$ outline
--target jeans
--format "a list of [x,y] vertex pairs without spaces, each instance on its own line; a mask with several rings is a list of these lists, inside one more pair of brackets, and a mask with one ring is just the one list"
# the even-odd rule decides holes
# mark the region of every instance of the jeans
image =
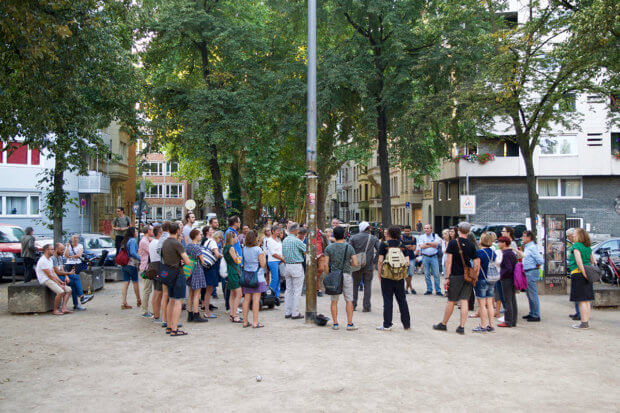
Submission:
[[285,277],[286,282],[285,301],[285,315],[299,316],[299,303],[304,281],[304,273],[302,263],[297,264],[286,264]]
[[[69,284],[71,288],[72,292],[72,299],[74,308],[78,306],[78,299],[84,294],[81,282],[79,275],[75,274],[71,274],[63,277],[67,277],[71,280]],[[63,276],[59,277],[60,278]]]
[[431,282],[431,273],[433,274],[435,290],[437,293],[441,292],[439,265],[437,255],[431,257],[427,256],[422,256],[422,264],[424,269],[426,285],[427,285],[427,292],[432,292],[433,286]]
[[23,258],[24,264],[24,282],[26,283],[30,281],[35,278],[34,263],[34,258],[25,257]]
[[371,309],[371,301],[372,283],[373,271],[372,267],[366,267],[358,271],[352,273],[353,281],[353,302],[354,308],[357,307],[357,304],[359,292],[359,287],[362,282],[364,286],[363,293],[363,309]]
[[397,281],[383,278],[381,278],[381,285],[384,309],[383,314],[384,319],[383,324],[383,328],[389,328],[392,326],[393,308],[393,299],[395,296],[401,316],[401,321],[405,329],[410,328],[410,314],[407,302],[405,296],[405,287],[404,280]]
[[271,274],[270,287],[273,289],[275,297],[279,297],[280,291],[280,280],[279,267],[280,261],[268,261],[268,267]]
[[528,284],[527,291],[527,296],[529,304],[530,310],[529,314],[531,317],[540,318],[540,306],[539,299],[537,291],[537,282],[539,278],[539,270],[535,268],[534,269],[526,270],[525,273],[527,280]]
[[514,279],[510,278],[508,279],[501,279],[500,281],[504,298],[504,305],[506,310],[504,315],[506,324],[512,327],[516,327],[517,323],[517,316],[518,310],[517,306],[516,293],[514,283]]

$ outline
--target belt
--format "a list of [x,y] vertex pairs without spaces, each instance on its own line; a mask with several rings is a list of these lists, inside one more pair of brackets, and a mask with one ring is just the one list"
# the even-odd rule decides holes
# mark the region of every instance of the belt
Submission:
[[290,265],[293,264],[303,264],[303,260],[302,262],[299,262],[285,263]]
[[431,258],[429,257],[434,257],[438,255],[438,253],[436,253],[432,255],[422,254],[423,256],[427,257]]

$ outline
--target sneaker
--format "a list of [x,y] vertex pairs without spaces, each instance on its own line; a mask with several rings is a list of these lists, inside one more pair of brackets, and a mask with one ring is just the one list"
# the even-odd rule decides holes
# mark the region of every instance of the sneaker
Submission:
[[147,311],[148,312],[143,313],[141,316],[145,318],[152,318],[153,316],[153,314]]
[[167,323],[166,322],[162,322],[161,324],[162,328],[166,328],[167,327]]
[[530,317],[526,320],[529,322],[540,322],[541,320],[541,318],[539,317]]
[[471,330],[474,332],[486,332],[487,330],[487,329],[479,325],[480,326],[478,326]]
[[587,322],[580,322],[582,323],[574,324],[572,327],[572,328],[577,329],[589,329],[589,323]]
[[79,304],[77,305],[79,306],[74,307],[74,310],[77,311],[85,311],[86,309],[86,308]]
[[301,313],[296,316],[292,316],[291,319],[302,319],[304,318],[304,314],[303,316]]
[[487,332],[495,332],[495,328],[494,328],[490,326],[489,326],[486,328]]
[[353,331],[358,330],[358,327],[353,324],[347,324],[346,330],[349,331]]
[[423,294],[425,295],[432,295],[432,291],[428,291]]
[[285,319],[289,319],[293,317],[292,316],[290,313],[289,315],[285,315]]
[[411,289],[411,293],[412,295],[416,295],[417,293],[415,289]]
[[317,291],[317,296],[319,297],[323,297],[323,292],[321,291]]
[[85,304],[90,301],[94,298],[94,295],[92,294],[90,295],[83,295],[80,300],[81,302],[81,304]]
[[464,335],[465,333],[465,331],[464,327],[460,326],[458,328],[457,326],[456,333],[459,334]]
[[161,318],[153,318],[152,321],[157,323],[161,322]]
[[500,327],[505,328],[511,327],[511,326],[504,322],[501,323],[496,326]]
[[408,290],[407,290],[405,290],[405,294],[407,294],[408,296],[409,292]]
[[209,306],[209,311],[217,310],[218,308],[218,307],[211,304]]
[[499,318],[496,320],[500,323],[506,322],[505,321],[505,317],[503,316]]
[[447,326],[441,322],[433,326],[434,331],[435,330],[442,331],[447,331]]
[[439,296],[443,296],[445,295],[441,292],[436,292],[436,295]]
[[377,326],[376,330],[381,331],[392,331],[392,327],[384,327],[383,325],[378,327]]
[[337,324],[333,324],[331,328],[333,329],[331,330],[339,330],[339,324],[335,323]]
[[522,318],[526,320],[530,318],[531,318],[533,317],[529,314],[522,317]]

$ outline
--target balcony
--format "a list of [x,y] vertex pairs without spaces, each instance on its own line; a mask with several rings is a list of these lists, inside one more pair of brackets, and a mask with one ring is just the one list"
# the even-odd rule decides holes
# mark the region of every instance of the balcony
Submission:
[[110,192],[110,179],[108,176],[96,171],[88,171],[88,175],[78,177],[78,192],[85,194],[106,194]]

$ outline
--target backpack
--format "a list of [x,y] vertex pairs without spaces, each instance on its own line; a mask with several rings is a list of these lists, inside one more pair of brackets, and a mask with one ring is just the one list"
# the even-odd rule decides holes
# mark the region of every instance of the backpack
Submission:
[[129,257],[125,247],[121,247],[120,251],[117,253],[115,259],[115,263],[121,266],[125,266],[128,265],[129,261]]
[[406,278],[408,270],[407,260],[400,247],[388,247],[388,249],[384,259],[381,277],[384,278],[398,281]]
[[487,270],[483,272],[488,283],[493,283],[499,281],[500,277],[499,271],[498,271],[496,266],[492,260],[492,254],[490,257],[489,255],[485,249],[481,250],[484,252],[488,259],[488,265]]

